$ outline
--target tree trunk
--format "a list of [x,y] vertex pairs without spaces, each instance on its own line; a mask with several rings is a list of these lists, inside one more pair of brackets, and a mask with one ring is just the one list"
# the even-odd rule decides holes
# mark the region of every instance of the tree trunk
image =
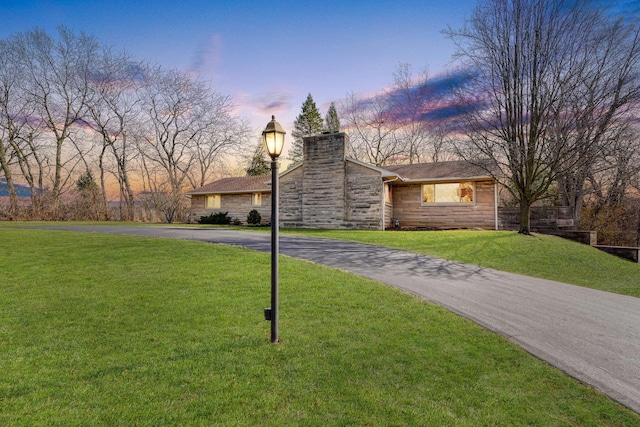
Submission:
[[17,212],[17,196],[14,185],[12,177],[11,170],[7,162],[5,146],[0,142],[0,165],[4,173],[9,193],[10,205],[8,211],[8,217],[10,221],[14,220]]
[[99,156],[99,164],[101,199],[100,201],[102,216],[101,220],[109,220],[109,209],[108,200],[106,192],[105,170],[104,165],[104,157],[106,148],[103,144],[102,150]]
[[531,207],[531,202],[522,200],[520,202],[520,224],[519,228],[518,233],[526,235],[530,235],[531,233],[530,219]]

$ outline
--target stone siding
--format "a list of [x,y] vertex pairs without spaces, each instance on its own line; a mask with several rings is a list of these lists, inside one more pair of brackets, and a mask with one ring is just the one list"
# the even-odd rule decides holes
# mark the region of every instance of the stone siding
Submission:
[[[362,229],[379,230],[393,227],[398,220],[400,227],[441,228],[470,228],[495,229],[494,182],[488,180],[476,181],[475,203],[465,204],[421,205],[421,183],[405,183],[399,179],[393,179],[388,183],[391,187],[391,203],[385,202],[384,179],[388,178],[383,170],[345,157],[349,139],[345,133],[328,133],[303,138],[303,164],[281,174],[279,189],[280,203],[280,226],[334,229]],[[221,194],[221,208],[205,210],[205,197],[201,195],[192,195],[192,221],[215,212],[225,212],[244,223],[250,210],[255,209],[251,204],[251,193],[236,194],[234,190]],[[260,212],[263,222],[270,222],[271,193],[263,193],[262,206],[255,208]]]
[[279,190],[280,204],[279,208],[280,222],[281,226],[286,227],[295,227],[302,222],[302,204],[303,182],[303,168],[299,167],[287,173],[279,179]]
[[271,212],[271,197],[270,193],[262,193],[262,202],[260,206],[251,206],[252,194],[221,194],[221,201],[220,208],[210,209],[205,209],[205,203],[206,197],[203,195],[193,195],[191,201],[191,209],[190,222],[198,222],[201,216],[206,216],[220,212],[227,212],[227,215],[233,220],[237,218],[244,224],[246,224],[247,216],[251,210],[255,209],[261,214],[261,223],[269,223]]
[[285,227],[299,227],[337,229],[382,229],[382,219],[383,185],[379,172],[361,165],[346,161],[346,148],[348,144],[348,136],[342,132],[308,137],[304,137],[303,166],[283,175],[280,181],[280,226]]
[[399,219],[401,227],[419,227],[439,229],[464,228],[495,229],[494,183],[490,181],[479,181],[475,183],[476,188],[475,192],[476,200],[474,204],[421,205],[421,184],[405,185],[394,186],[393,191],[394,218]]
[[352,228],[381,229],[382,225],[383,187],[383,183],[379,172],[355,163],[347,162],[346,167],[347,172],[346,193],[346,214],[345,221],[354,223]]
[[346,210],[346,202],[345,183],[346,179],[345,150],[345,134],[324,134],[320,135],[304,138],[303,177],[302,210],[302,219],[305,227],[320,228],[331,228],[340,227],[345,218]]

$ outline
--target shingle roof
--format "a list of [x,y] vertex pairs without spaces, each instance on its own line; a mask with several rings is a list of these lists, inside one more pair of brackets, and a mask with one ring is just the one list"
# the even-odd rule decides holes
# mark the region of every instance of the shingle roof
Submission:
[[253,191],[258,192],[270,192],[271,190],[270,185],[266,184],[270,181],[270,175],[263,175],[261,176],[251,176],[224,178],[187,192],[186,194],[201,194],[224,193],[239,193]]
[[[450,161],[448,162],[407,164],[378,167],[371,165],[371,168],[379,171],[382,177],[398,175],[401,181],[428,181],[466,179],[490,178],[491,176],[485,169],[464,161]],[[271,192],[270,175],[251,176],[224,178],[187,192],[188,195],[203,194],[228,193],[267,192]],[[365,163],[349,159],[350,160],[365,165]]]
[[484,168],[471,164],[465,161],[449,161],[445,162],[409,164],[393,165],[384,166],[384,169],[398,174],[403,181],[409,180],[413,181],[418,180],[439,180],[454,179],[477,178],[490,178],[491,176]]

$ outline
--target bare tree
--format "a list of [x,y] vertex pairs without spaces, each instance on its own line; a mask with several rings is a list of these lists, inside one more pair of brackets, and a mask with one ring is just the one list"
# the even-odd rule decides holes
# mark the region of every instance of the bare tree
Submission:
[[426,68],[421,72],[418,77],[414,78],[411,65],[403,62],[397,68],[393,75],[394,83],[387,97],[388,106],[392,119],[397,127],[397,137],[407,158],[409,164],[424,161],[429,150],[431,132],[429,123],[422,118],[428,109],[432,97],[427,83],[429,78]]
[[[520,205],[520,233],[530,234],[530,211],[532,204],[546,196],[550,186],[566,171],[585,161],[585,154],[593,152],[599,138],[584,138],[575,134],[576,119],[584,110],[572,111],[570,107],[578,105],[572,101],[581,80],[587,79],[594,88],[604,84],[605,75],[600,75],[593,63],[599,60],[587,54],[605,48],[610,41],[602,38],[612,28],[603,11],[588,2],[574,2],[567,0],[485,0],[476,7],[471,18],[463,29],[445,31],[458,46],[458,54],[473,73],[473,84],[466,87],[462,94],[467,106],[462,114],[461,129],[466,135],[465,144],[459,147],[460,154],[469,161],[482,165],[479,159],[491,159],[497,170],[489,170],[497,179],[502,181]],[[599,104],[600,109],[619,108],[611,97],[606,104]],[[586,92],[578,90],[579,95],[584,96]]]
[[37,29],[0,41],[0,172],[10,189],[9,217],[14,218],[17,207],[17,196],[13,186],[15,178],[26,181],[31,189],[33,217],[62,219],[70,206],[63,195],[77,191],[77,180],[90,175],[99,185],[91,188],[92,197],[99,190],[102,216],[106,215],[108,203],[107,189],[111,175],[117,179],[121,202],[126,208],[119,218],[134,219],[135,178],[140,178],[144,190],[157,195],[158,205],[166,206],[167,218],[179,218],[186,206],[182,190],[204,184],[213,176],[220,173],[229,157],[248,145],[252,132],[248,125],[234,116],[231,99],[216,92],[207,84],[183,72],[143,64],[101,45],[91,36],[73,33],[61,26],[55,38]]
[[[98,162],[103,203],[107,206],[106,183],[106,176],[109,160],[106,155],[109,153],[114,165],[109,168],[118,181],[120,201],[120,218],[124,220],[133,220],[135,203],[130,174],[130,161],[137,153],[136,146],[131,140],[131,134],[136,131],[140,114],[138,95],[136,91],[144,79],[142,64],[134,61],[125,53],[114,53],[109,49],[103,49],[100,59],[97,63],[90,88],[93,92],[92,101],[88,106],[88,124],[99,135],[100,147]],[[125,211],[121,209],[124,201]]]
[[386,99],[381,95],[364,99],[351,92],[340,104],[340,114],[344,121],[344,126],[350,138],[350,155],[359,160],[368,162],[379,166],[396,162],[403,160],[404,148],[397,135],[398,126],[387,106]]
[[[628,149],[634,146],[629,129],[630,122],[635,120],[640,92],[640,46],[639,29],[620,19],[610,22],[600,16],[599,25],[595,25],[581,47],[579,66],[574,75],[573,83],[567,90],[568,106],[564,112],[564,124],[557,138],[572,148],[571,153],[574,157],[564,162],[558,178],[560,194],[564,204],[574,208],[574,227],[578,227],[584,198],[586,181],[590,179],[600,165],[610,164],[604,168],[610,170],[615,169],[618,176],[614,181],[614,188],[626,183],[630,178],[618,175],[624,171],[629,171],[628,159],[635,157]],[[624,197],[618,187],[616,198]],[[611,160],[619,161],[620,165],[611,165]]]
[[73,154],[65,159],[63,149],[69,138],[75,124],[83,118],[90,95],[89,88],[93,62],[99,45],[94,38],[84,34],[76,35],[63,26],[58,31],[58,38],[54,39],[42,31],[38,29],[16,36],[13,47],[19,52],[18,56],[27,80],[28,95],[34,100],[37,106],[37,117],[54,138],[54,170],[50,195],[51,199],[50,208],[52,217],[56,218],[60,216],[59,208],[60,196],[65,183],[69,181],[71,168],[66,170],[67,176],[61,176],[66,166],[74,163],[68,163]]
[[25,66],[20,55],[25,53],[16,36],[0,42],[0,144],[2,152],[0,162],[10,193],[10,203],[9,216],[15,216],[17,207],[16,193],[13,180],[14,162],[18,164],[18,169],[29,186],[31,199],[31,218],[40,218],[44,185],[43,180],[45,175],[46,161],[46,149],[40,141],[40,135],[43,129],[42,122],[37,114],[37,105],[34,98],[29,91],[31,87],[26,77]]
[[167,70],[157,67],[146,70],[147,80],[139,92],[141,97],[142,119],[145,126],[138,139],[138,145],[142,157],[141,170],[146,181],[145,186],[153,193],[170,195],[162,198],[162,205],[172,207],[167,211],[176,210],[166,217],[178,218],[184,208],[185,202],[182,191],[189,186],[194,187],[204,184],[214,171],[214,166],[220,163],[223,157],[239,145],[246,143],[250,130],[243,122],[236,119],[231,115],[232,105],[229,97],[218,94],[203,82],[192,78],[188,74],[175,70]]
[[10,164],[12,148],[12,144],[18,137],[19,133],[20,119],[16,121],[16,117],[14,113],[14,105],[16,101],[17,79],[19,75],[16,71],[12,59],[12,52],[7,42],[0,40],[0,168],[4,174],[9,193],[10,203],[8,211],[8,216],[10,220],[14,220],[17,210],[17,195],[14,184],[11,165]]
[[413,163],[429,161],[433,162],[451,159],[456,157],[450,143],[447,106],[450,96],[449,81],[442,78],[431,79],[425,68],[415,77],[410,64],[400,63],[393,75],[393,82],[390,87],[372,96],[364,97],[351,93],[340,103],[341,115],[345,123],[345,129],[351,140],[351,154],[358,159],[381,165],[396,163]]
[[246,151],[249,145],[250,138],[255,134],[252,128],[244,121],[234,117],[231,113],[233,106],[229,97],[224,96],[211,92],[209,103],[203,107],[207,110],[203,116],[207,118],[200,123],[205,127],[202,131],[197,134],[193,141],[193,149],[195,157],[195,165],[188,176],[190,184],[193,188],[207,184],[224,163],[227,156]]
[[193,140],[200,135],[202,129],[199,120],[203,110],[199,108],[198,101],[204,101],[203,87],[194,83],[187,74],[177,70],[165,70],[157,66],[147,71],[147,81],[139,92],[141,96],[145,127],[142,144],[140,148],[141,154],[145,157],[147,165],[156,167],[163,172],[161,186],[174,195],[180,194],[191,167],[196,162],[192,149]]

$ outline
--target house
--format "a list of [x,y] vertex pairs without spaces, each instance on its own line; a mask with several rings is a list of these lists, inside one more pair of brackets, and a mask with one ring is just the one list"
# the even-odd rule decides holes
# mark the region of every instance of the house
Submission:
[[[377,167],[347,156],[348,136],[343,133],[331,133],[304,138],[303,161],[280,174],[280,227],[383,230],[394,226],[424,228],[465,228],[498,229],[497,185],[494,179],[481,168],[461,161]],[[221,211],[244,222],[252,209],[258,210],[264,222],[269,222],[271,197],[270,176],[253,176],[222,179],[190,191],[192,220]]]

